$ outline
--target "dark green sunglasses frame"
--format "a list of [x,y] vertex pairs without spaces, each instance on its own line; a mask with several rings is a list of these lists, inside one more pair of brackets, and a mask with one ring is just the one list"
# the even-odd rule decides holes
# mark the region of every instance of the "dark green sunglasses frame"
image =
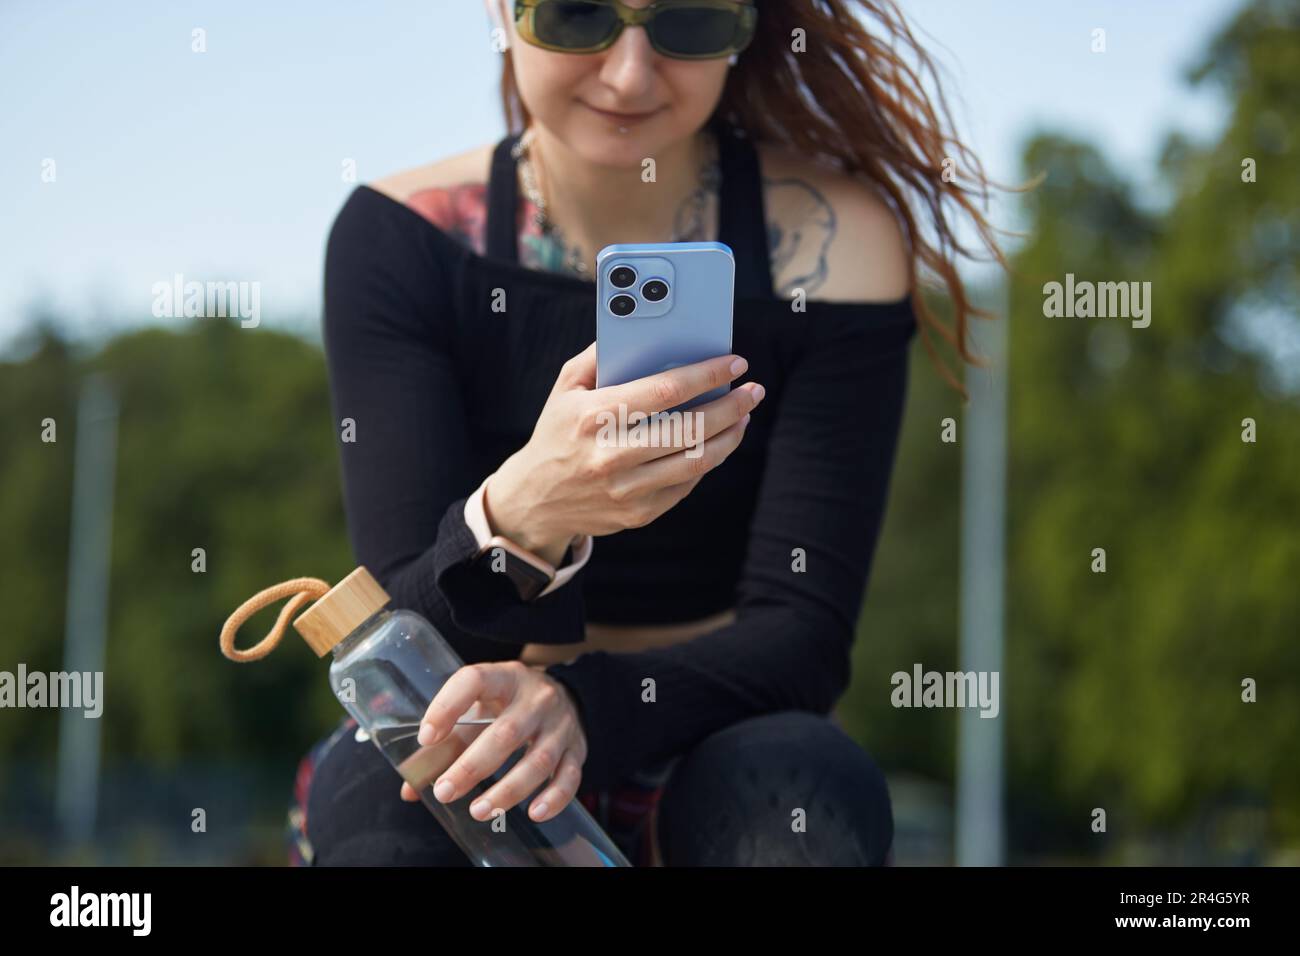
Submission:
[[[757,20],[757,11],[753,4],[729,0],[658,0],[642,8],[633,8],[617,0],[515,0],[514,15],[519,35],[532,45],[556,52],[573,53],[596,53],[612,47],[627,26],[645,26],[650,45],[661,55],[676,59],[713,59],[739,53],[748,46],[753,37]],[[727,46],[719,50],[701,54],[685,54],[662,49],[655,40],[655,33],[650,24],[660,12],[681,8],[721,10],[736,13],[736,30]],[[538,7],[553,2],[579,3],[612,8],[619,16],[611,34],[595,45],[578,48],[558,45],[541,41],[535,31],[535,12]]]

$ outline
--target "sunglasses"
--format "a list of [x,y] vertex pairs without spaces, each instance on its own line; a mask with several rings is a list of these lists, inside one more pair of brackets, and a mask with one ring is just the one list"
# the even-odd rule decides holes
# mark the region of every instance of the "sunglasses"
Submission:
[[727,56],[741,52],[752,40],[758,13],[753,5],[735,0],[660,0],[642,8],[632,8],[617,0],[515,0],[514,14],[519,34],[528,43],[551,51],[571,53],[595,53],[612,47],[626,26],[643,26],[653,50],[664,56],[677,59],[706,59]]

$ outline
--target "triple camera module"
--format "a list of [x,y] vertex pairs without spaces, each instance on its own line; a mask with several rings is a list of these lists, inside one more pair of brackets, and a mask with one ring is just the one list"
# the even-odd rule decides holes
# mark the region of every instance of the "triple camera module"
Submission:
[[[669,295],[669,285],[661,279],[652,278],[641,284],[639,291],[646,302],[657,303],[662,301]],[[614,295],[609,302],[609,310],[614,316],[624,317],[632,314],[637,310],[638,301],[635,295],[626,292]],[[631,289],[638,283],[637,271],[628,266],[618,266],[609,273],[609,280],[612,286],[619,289]]]

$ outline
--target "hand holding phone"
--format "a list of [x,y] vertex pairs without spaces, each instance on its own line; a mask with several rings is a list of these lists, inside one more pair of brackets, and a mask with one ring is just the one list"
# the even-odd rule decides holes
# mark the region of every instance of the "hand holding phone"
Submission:
[[[688,495],[703,476],[727,458],[741,441],[752,409],[763,399],[763,386],[752,382],[732,391],[729,384],[747,371],[747,361],[731,353],[734,258],[724,243],[617,244],[603,249],[597,259],[597,343],[565,363],[527,444],[504,462],[488,482],[486,496],[494,531],[537,554],[559,549],[576,534],[604,535],[648,524]],[[664,412],[673,423],[690,422],[690,443],[632,441],[625,427],[631,414],[655,416]]]
[[[754,381],[730,391],[729,384],[748,370],[747,361],[731,353],[615,385],[597,388],[596,343],[564,364],[528,442],[489,478],[486,493],[493,531],[540,555],[579,534],[598,536],[647,525],[687,496],[703,476],[725,460],[741,442],[752,409],[763,399],[763,387]],[[605,441],[605,424],[630,408],[651,414],[690,404],[707,393],[720,396],[679,415],[697,416],[702,445],[695,449]]]

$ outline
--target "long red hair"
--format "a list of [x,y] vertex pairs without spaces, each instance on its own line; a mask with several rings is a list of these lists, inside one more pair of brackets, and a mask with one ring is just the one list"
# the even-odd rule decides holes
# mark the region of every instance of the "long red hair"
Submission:
[[[933,60],[916,39],[894,0],[774,0],[761,3],[756,35],[728,76],[717,112],[754,141],[778,144],[871,184],[894,211],[910,251],[913,305],[925,348],[947,381],[965,396],[965,389],[936,350],[935,333],[954,348],[963,361],[980,364],[969,348],[969,319],[992,314],[973,306],[956,266],[958,258],[991,258],[1007,267],[994,230],[983,212],[991,186],[977,157],[957,137]],[[519,94],[507,49],[501,80],[501,93],[508,129],[519,133],[530,120]],[[922,293],[923,280],[937,280],[952,304],[952,322],[947,324],[929,308]],[[973,227],[988,256],[981,256],[959,243],[955,222],[964,217]],[[929,236],[919,228],[918,213],[923,215]],[[796,53],[797,31],[802,31],[803,47]],[[932,96],[922,83],[927,78],[935,91]]]

